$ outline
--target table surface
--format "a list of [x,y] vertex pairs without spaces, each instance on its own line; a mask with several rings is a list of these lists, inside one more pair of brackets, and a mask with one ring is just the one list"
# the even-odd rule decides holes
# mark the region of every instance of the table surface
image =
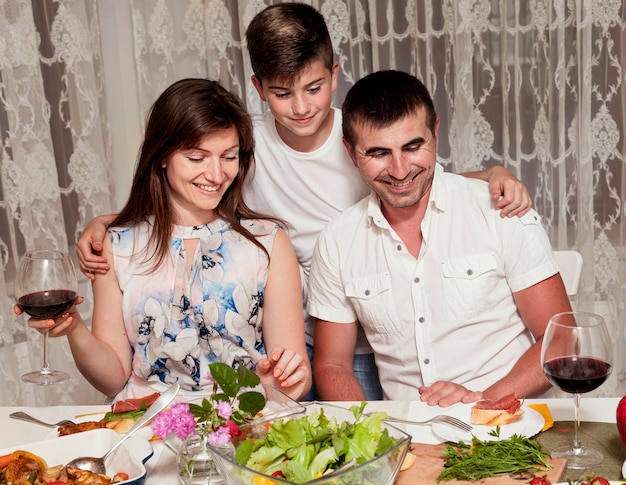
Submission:
[[[95,406],[10,407],[0,407],[0,427],[3,431],[0,435],[0,449],[15,447],[38,441],[54,438],[57,434],[54,429],[9,418],[10,412],[23,411],[45,421],[54,422],[63,419],[74,419],[78,416],[95,413],[82,420],[99,420],[106,411],[110,410],[109,406],[99,405]],[[146,463],[147,474],[146,485],[170,485],[177,482],[175,454],[160,441],[153,441],[154,454]],[[368,403],[366,411],[385,411],[391,416],[403,417],[422,420],[438,414],[446,414],[446,408],[432,407],[418,401],[373,401]],[[620,398],[588,398],[582,397],[580,421],[616,423],[616,409]],[[571,398],[557,399],[526,400],[524,404],[546,403],[555,421],[573,421],[573,403]],[[429,426],[396,425],[412,435],[414,442],[436,444],[444,440],[434,434]],[[346,407],[359,403],[345,402],[334,403]]]

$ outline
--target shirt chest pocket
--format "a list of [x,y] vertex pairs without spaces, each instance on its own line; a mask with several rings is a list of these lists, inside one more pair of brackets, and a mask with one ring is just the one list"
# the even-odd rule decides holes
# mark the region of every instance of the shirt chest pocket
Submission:
[[454,321],[462,320],[473,317],[482,312],[490,305],[489,296],[493,293],[498,280],[497,275],[497,262],[495,254],[490,253],[466,256],[443,261],[442,264],[443,286],[448,316]]
[[350,300],[357,314],[359,321],[367,333],[373,332],[386,334],[399,331],[399,325],[393,297],[390,273],[377,273],[356,278],[346,282],[345,287],[345,294]]

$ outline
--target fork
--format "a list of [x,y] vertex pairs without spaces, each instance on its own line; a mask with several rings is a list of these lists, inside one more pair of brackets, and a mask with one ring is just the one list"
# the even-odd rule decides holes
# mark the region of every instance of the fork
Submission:
[[30,422],[52,428],[70,424],[76,424],[72,421],[68,420],[62,420],[56,423],[49,423],[45,422],[33,417],[26,413],[22,412],[15,412],[10,414],[10,418],[12,418],[25,421]]
[[441,423],[456,427],[464,431],[469,432],[474,428],[471,425],[452,416],[446,415],[437,415],[429,419],[422,421],[411,420],[388,416],[383,420],[387,421],[406,424],[413,425],[426,425],[434,423]]

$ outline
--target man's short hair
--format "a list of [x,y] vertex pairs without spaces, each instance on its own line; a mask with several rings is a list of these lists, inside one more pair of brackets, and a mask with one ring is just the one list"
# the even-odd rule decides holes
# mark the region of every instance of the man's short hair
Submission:
[[387,126],[423,108],[426,110],[426,124],[434,135],[437,116],[432,99],[428,90],[422,82],[414,76],[404,72],[392,70],[386,70],[371,74],[361,79],[348,91],[342,106],[343,130],[344,137],[353,148],[357,142],[355,130],[355,125],[366,125],[378,128]]
[[332,42],[324,18],[314,7],[301,3],[283,3],[268,7],[256,15],[250,23],[246,32],[246,39],[252,67],[255,75],[261,82],[278,80],[285,82],[289,85],[293,84],[306,68],[314,61],[321,60],[327,69],[332,70],[333,62],[333,51]]

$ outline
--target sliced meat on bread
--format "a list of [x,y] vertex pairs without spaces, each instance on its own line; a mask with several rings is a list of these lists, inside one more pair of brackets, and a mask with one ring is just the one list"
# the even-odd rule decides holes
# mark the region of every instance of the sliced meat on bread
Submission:
[[478,401],[472,408],[471,417],[471,423],[476,424],[490,426],[500,426],[508,424],[520,419],[524,412],[521,408],[521,402],[513,393],[498,399]]

